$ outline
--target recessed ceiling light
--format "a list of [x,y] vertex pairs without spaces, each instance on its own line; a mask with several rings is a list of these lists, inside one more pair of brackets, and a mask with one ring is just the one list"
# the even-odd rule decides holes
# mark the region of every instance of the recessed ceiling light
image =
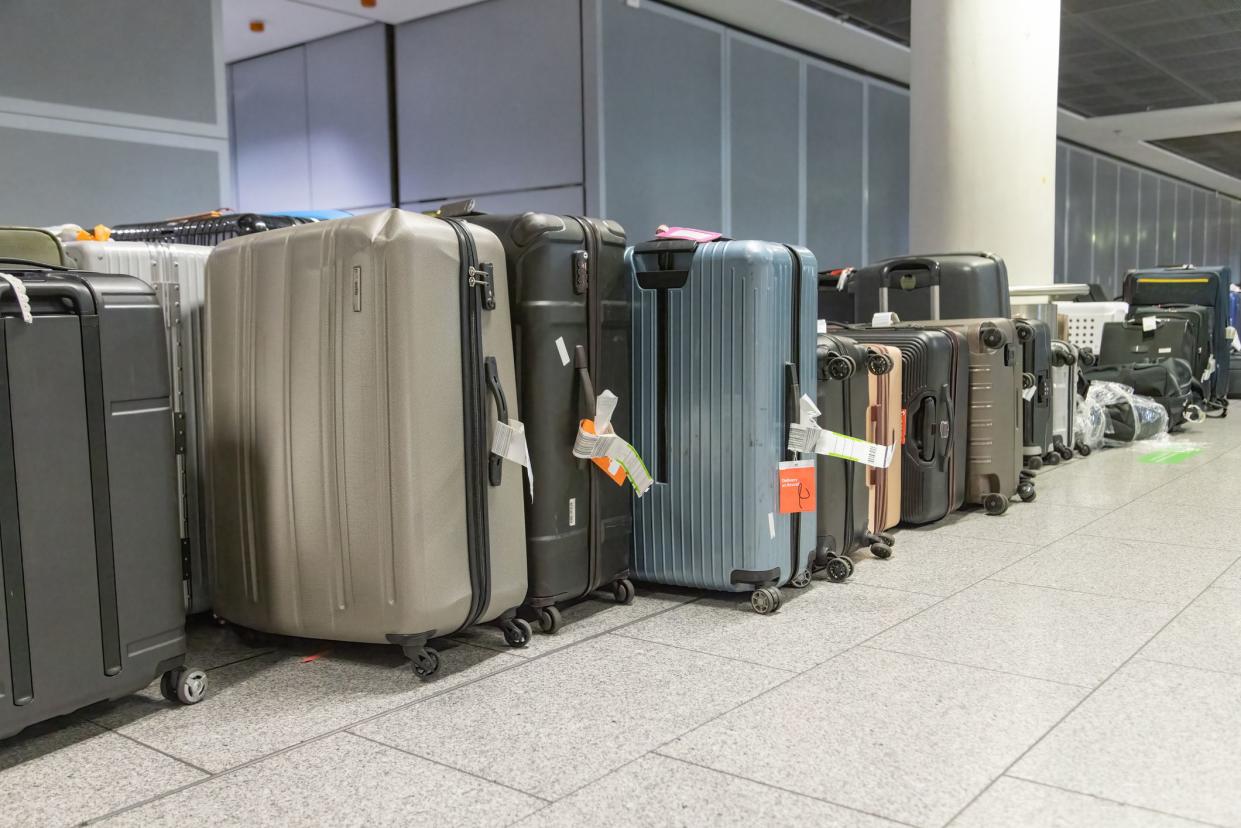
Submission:
[[249,31],[256,33],[261,33],[265,31],[265,24],[264,20],[254,19],[249,21]]

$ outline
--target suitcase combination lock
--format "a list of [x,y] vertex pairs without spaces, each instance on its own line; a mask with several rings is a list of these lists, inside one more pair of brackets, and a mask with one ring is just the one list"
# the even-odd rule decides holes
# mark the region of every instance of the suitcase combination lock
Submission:
[[478,267],[470,267],[468,273],[468,285],[472,288],[479,287],[483,288],[483,305],[488,310],[494,310],[496,306],[492,278],[494,269],[490,263],[483,263]]

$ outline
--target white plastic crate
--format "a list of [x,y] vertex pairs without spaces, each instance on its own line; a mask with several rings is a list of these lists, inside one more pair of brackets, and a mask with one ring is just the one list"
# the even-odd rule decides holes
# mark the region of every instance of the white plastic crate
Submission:
[[1124,302],[1065,302],[1056,302],[1058,316],[1063,317],[1065,323],[1062,337],[1079,348],[1087,348],[1097,355],[1100,351],[1104,323],[1116,321],[1123,321],[1130,307]]

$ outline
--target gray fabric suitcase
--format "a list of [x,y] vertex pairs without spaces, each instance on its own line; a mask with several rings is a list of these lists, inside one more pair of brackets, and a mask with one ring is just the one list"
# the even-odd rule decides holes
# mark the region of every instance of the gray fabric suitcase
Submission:
[[801,394],[815,398],[817,276],[814,255],[805,249],[759,241],[717,241],[702,243],[672,239],[641,243],[626,253],[634,273],[634,443],[657,482],[635,504],[634,573],[641,580],[735,592],[750,591],[754,610],[764,614],[780,607],[779,585],[808,583],[817,530],[813,504],[803,513],[781,514],[776,501],[780,461],[799,459],[786,449],[791,424],[797,421]]
[[513,616],[527,589],[522,469],[489,452],[499,424],[518,415],[505,254],[498,237],[483,227],[396,210],[243,236],[216,246],[208,262],[205,350],[209,538],[215,552],[214,605],[217,615],[244,627],[285,635],[401,645],[421,677],[436,672],[439,656],[426,642],[476,623],[496,620],[513,647],[527,643],[531,625]]
[[184,668],[186,649],[169,390],[160,307],[151,289],[135,278],[16,268],[2,260],[0,266],[21,280],[30,303],[32,322],[24,322],[10,284],[0,291],[0,564],[4,587],[0,605],[0,738],[34,723],[137,691],[161,676],[164,696],[191,704],[201,698],[207,684],[204,672]]
[[201,408],[203,394],[202,379],[202,313],[205,290],[205,270],[210,247],[151,242],[79,241],[64,244],[65,256],[77,269],[134,276],[152,286],[163,312],[173,410],[174,436],[178,461],[181,555],[186,574],[186,609],[193,614],[210,610],[210,565],[203,511],[205,471],[205,446]]

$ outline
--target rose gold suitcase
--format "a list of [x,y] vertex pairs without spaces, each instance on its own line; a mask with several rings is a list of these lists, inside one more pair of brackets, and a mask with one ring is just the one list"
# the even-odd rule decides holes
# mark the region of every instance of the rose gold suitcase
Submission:
[[[866,438],[869,442],[885,445],[899,445],[904,439],[902,400],[902,360],[900,348],[872,343],[868,349],[883,354],[892,362],[892,370],[882,374],[869,373],[869,407]],[[879,534],[899,523],[901,504],[901,452],[896,451],[888,469],[869,468],[867,478],[869,494],[869,524],[872,532]]]

